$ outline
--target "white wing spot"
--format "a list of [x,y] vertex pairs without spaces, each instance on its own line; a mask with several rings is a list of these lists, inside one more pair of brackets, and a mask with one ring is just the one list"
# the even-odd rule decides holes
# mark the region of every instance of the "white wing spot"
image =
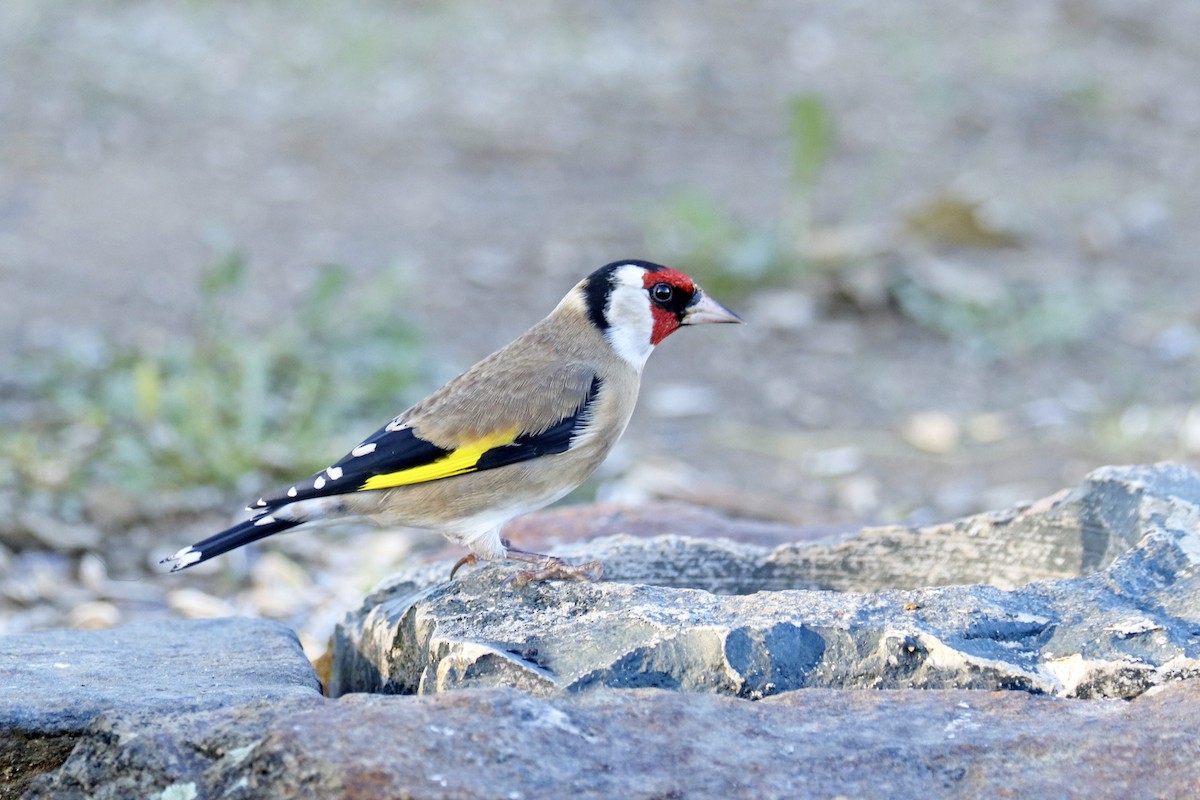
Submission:
[[260,497],[254,506],[259,507],[265,507],[266,503],[264,498]]
[[269,514],[267,514],[255,520],[253,524],[256,526],[261,526],[270,524],[276,522],[276,518]]
[[296,497],[298,493],[297,487],[293,486],[288,489],[287,494],[288,497]]
[[325,470],[330,480],[337,480],[341,478],[343,474],[342,468],[334,466],[330,466]]
[[323,476],[319,476],[314,479],[313,486],[315,490],[321,490],[326,484],[326,480]]
[[407,427],[407,425],[401,422],[399,416],[390,422],[384,429],[390,432],[395,432],[403,429]]
[[361,457],[369,454],[375,451],[378,443],[372,442],[359,445],[351,451],[351,457]]
[[173,563],[173,570],[179,570],[199,561],[202,556],[201,551],[194,549],[191,545],[180,550],[173,556],[166,560]]

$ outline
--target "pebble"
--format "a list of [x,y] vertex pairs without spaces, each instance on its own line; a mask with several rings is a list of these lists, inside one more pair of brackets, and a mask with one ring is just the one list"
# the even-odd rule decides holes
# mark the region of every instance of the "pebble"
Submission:
[[101,629],[113,627],[121,622],[122,615],[119,609],[111,602],[104,600],[96,600],[82,603],[71,609],[67,615],[67,623],[71,628],[84,630]]
[[871,477],[855,475],[841,480],[836,487],[836,495],[839,505],[849,509],[856,515],[860,517],[866,517],[875,513],[880,505],[880,486],[878,480]]
[[166,599],[169,607],[185,618],[209,618],[235,615],[237,610],[225,600],[195,589],[183,588],[167,592]]
[[253,588],[244,594],[243,598],[262,615],[273,618],[282,618],[299,612],[312,602],[313,588],[312,580],[305,568],[279,551],[268,551],[254,563],[251,574]]
[[960,425],[949,415],[940,411],[925,411],[910,416],[902,425],[901,434],[905,441],[915,448],[928,453],[943,455],[953,452],[959,445],[961,437]]
[[82,586],[92,592],[101,593],[105,591],[108,580],[108,572],[104,559],[95,553],[85,553],[80,559],[78,570],[79,581]]
[[19,514],[18,521],[20,529],[44,546],[56,551],[71,550],[93,550],[100,544],[102,537],[101,531],[96,527],[85,524],[68,524],[49,515],[34,511],[26,511]]
[[1187,412],[1180,427],[1178,436],[1180,444],[1185,451],[1191,454],[1200,453],[1200,404],[1191,407]]

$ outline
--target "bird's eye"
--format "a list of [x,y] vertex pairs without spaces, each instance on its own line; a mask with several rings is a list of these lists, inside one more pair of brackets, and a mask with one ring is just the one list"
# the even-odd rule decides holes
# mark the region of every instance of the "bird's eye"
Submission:
[[664,304],[670,302],[674,295],[674,290],[672,286],[666,283],[657,283],[651,289],[651,297],[655,302]]

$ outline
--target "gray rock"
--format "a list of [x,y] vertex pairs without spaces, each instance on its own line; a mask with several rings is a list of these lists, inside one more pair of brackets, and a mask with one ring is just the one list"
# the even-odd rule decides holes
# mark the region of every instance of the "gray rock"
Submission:
[[147,715],[97,720],[58,775],[39,779],[29,798],[380,798],[611,798],[978,797],[1188,797],[1200,781],[1200,737],[1196,737],[1200,680],[1166,685],[1130,701],[1073,701],[1018,692],[908,691],[853,692],[819,689],[783,693],[753,703],[721,696],[642,689],[535,698],[510,689],[479,689],[425,697],[354,696],[273,708],[262,704],[163,718]]
[[59,631],[0,637],[0,797],[17,796],[31,777],[59,766],[84,730],[98,715],[108,712],[168,715],[241,704],[254,700],[292,700],[319,696],[320,688],[313,669],[305,657],[294,633],[279,623],[258,619],[229,618],[208,620],[178,620],[139,624],[98,631]]
[[35,779],[24,796],[28,800],[39,798],[160,798],[164,800],[221,796],[214,790],[205,790],[205,784],[229,784],[238,780],[230,777],[232,769],[264,738],[269,723],[299,708],[320,704],[321,698],[311,692],[303,696],[181,713],[123,712],[113,711],[98,716],[88,727],[61,768]]
[[757,698],[800,687],[1019,689],[1067,697],[1130,698],[1166,681],[1200,675],[1200,476],[1179,465],[1099,469],[1075,490],[1031,506],[923,529],[873,528],[852,537],[774,548],[673,536],[612,538],[576,552],[605,563],[606,579],[598,583],[545,583],[513,588],[508,565],[486,568],[449,582],[447,563],[409,572],[374,594],[335,633],[332,693],[377,691],[426,694],[473,687],[510,686],[538,695],[616,687],[662,687]]
[[[4,796],[71,798],[543,797],[873,796],[882,785],[891,796],[1188,796],[1200,780],[1200,680],[1176,680],[1200,675],[1200,476],[1178,466],[1099,470],[1078,490],[1029,507],[920,530],[888,528],[801,545],[775,547],[665,535],[619,537],[577,552],[605,559],[609,581],[511,586],[512,567],[485,568],[449,583],[443,562],[415,571],[373,597],[339,629],[335,678],[341,690],[373,688],[425,696],[354,695],[324,700],[292,633],[273,623],[248,620],[161,623],[100,632],[65,632],[0,639],[8,685],[0,697],[0,754],[9,773],[21,771]],[[970,579],[974,585],[919,586]],[[967,691],[1015,687],[1025,692]]]

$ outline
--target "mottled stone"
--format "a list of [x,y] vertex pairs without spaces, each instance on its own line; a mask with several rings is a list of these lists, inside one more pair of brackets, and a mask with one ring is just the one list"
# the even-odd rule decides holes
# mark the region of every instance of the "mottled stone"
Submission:
[[161,718],[147,715],[98,720],[57,776],[40,779],[30,798],[125,798],[129,797],[320,798],[648,798],[942,797],[1187,797],[1200,781],[1200,680],[1171,683],[1130,701],[1074,701],[1019,692],[801,690],[751,702],[713,695],[642,689],[535,698],[511,689],[479,689],[425,697],[359,696],[270,709],[266,704]]
[[263,700],[285,701],[319,696],[320,687],[294,633],[279,623],[258,619],[227,618],[208,620],[173,620],[93,631],[57,631],[0,637],[0,797],[18,796],[23,786],[33,777],[60,765],[82,733],[98,715],[111,712],[166,716]]
[[437,564],[408,573],[376,592],[337,629],[331,691],[377,691],[426,694],[472,687],[511,686],[539,695],[614,687],[663,687],[755,698],[802,687],[1019,689],[1069,697],[1134,697],[1154,685],[1200,673],[1200,476],[1180,466],[1099,469],[1077,489],[1036,504],[923,529],[883,528],[825,542],[765,547],[681,536],[620,537],[590,544],[575,554],[603,560],[607,575],[602,583],[545,583],[513,587],[510,566],[493,566],[448,582],[448,564]]

